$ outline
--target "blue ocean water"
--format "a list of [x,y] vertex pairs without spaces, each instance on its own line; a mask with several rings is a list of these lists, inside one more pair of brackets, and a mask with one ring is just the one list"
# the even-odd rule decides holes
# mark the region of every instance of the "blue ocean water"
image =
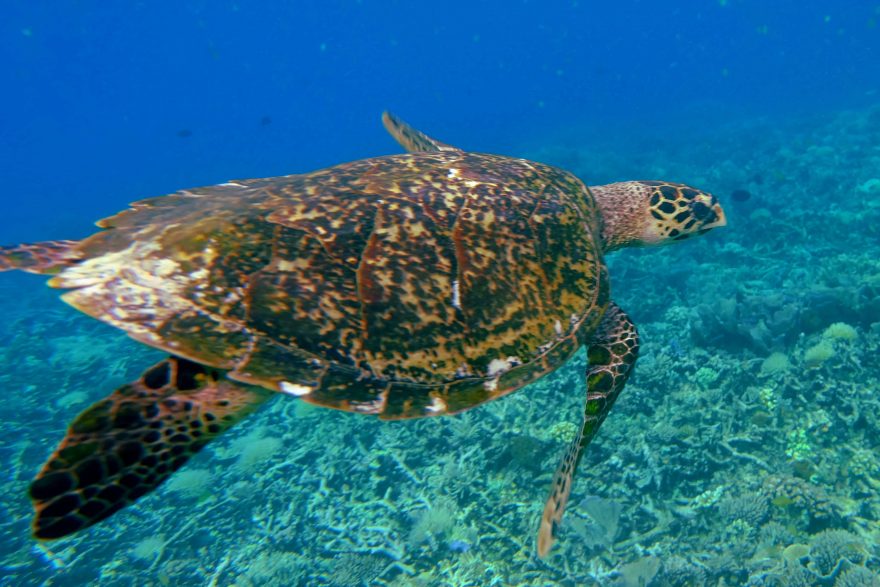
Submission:
[[[6,466],[0,536],[0,585],[490,585],[638,585],[733,584],[868,584],[880,564],[880,462],[876,456],[880,279],[877,221],[880,175],[880,3],[871,0],[551,1],[107,2],[8,2],[0,8],[0,175],[4,189],[0,244],[83,237],[94,231],[93,222],[143,198],[233,179],[291,174],[402,150],[382,130],[379,114],[388,108],[435,137],[470,150],[528,157],[569,168],[591,184],[628,179],[663,179],[697,184],[720,197],[731,222],[724,230],[668,250],[620,252],[612,261],[615,297],[643,327],[644,345],[640,369],[582,465],[558,554],[546,562],[534,558],[531,534],[566,437],[559,415],[576,425],[583,398],[580,362],[535,387],[461,416],[390,427],[347,414],[276,405],[199,456],[182,481],[69,541],[40,546],[28,536],[27,485],[75,414],[134,377],[159,356],[64,305],[39,277],[0,274],[7,397],[0,426],[0,450]],[[597,521],[596,499],[612,500],[620,519]]]
[[[47,231],[29,232],[31,226],[81,235],[96,211],[109,214],[132,199],[237,177],[266,176],[306,170],[394,150],[394,146],[377,128],[377,113],[388,108],[476,149],[507,152],[511,144],[562,127],[588,125],[591,143],[620,128],[637,136],[639,128],[674,127],[681,121],[706,127],[741,116],[776,115],[871,103],[880,74],[875,5],[870,2],[794,1],[767,3],[731,0],[727,2],[485,2],[450,2],[442,7],[418,2],[254,2],[105,3],[99,2],[7,3],[1,25],[0,52],[4,59],[0,169],[9,195],[2,241],[42,238]],[[39,218],[46,206],[58,211],[53,220]]]

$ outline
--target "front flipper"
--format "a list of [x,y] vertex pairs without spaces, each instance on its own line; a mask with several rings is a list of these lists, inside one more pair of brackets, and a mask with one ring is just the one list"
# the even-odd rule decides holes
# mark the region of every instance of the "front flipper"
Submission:
[[397,142],[409,152],[429,152],[446,151],[461,152],[461,149],[446,144],[436,140],[419,131],[387,111],[382,114],[383,123],[386,129]]
[[65,240],[57,240],[11,246],[0,247],[0,271],[19,270],[40,274],[51,274],[80,261],[80,253],[74,250],[79,241]]
[[121,387],[108,397],[85,410],[72,423],[64,439],[29,487],[35,511],[33,533],[36,538],[53,539],[71,534],[96,523],[153,490],[205,445],[269,398],[273,394],[260,388],[246,386],[227,380],[222,372],[180,358],[169,358],[148,369],[138,381]]
[[570,494],[573,477],[585,449],[594,437],[626,382],[637,359],[639,345],[636,327],[625,313],[613,301],[609,306],[587,349],[588,363],[586,377],[588,389],[582,427],[571,443],[554,476],[551,489],[540,523],[537,544],[538,556],[544,557],[552,546]]

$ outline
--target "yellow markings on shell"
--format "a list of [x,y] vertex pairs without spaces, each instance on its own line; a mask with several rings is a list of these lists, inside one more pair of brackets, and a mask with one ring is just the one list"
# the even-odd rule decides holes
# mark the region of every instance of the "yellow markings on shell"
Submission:
[[418,223],[413,223],[408,226],[408,230],[411,236],[416,237],[420,237],[425,234],[431,234],[422,222],[416,222]]
[[376,235],[384,237],[384,240],[393,241],[398,241],[400,234],[401,230],[400,226],[395,224],[391,224],[383,227],[375,231]]
[[282,272],[291,272],[299,270],[305,270],[310,268],[310,260],[307,258],[299,257],[292,260],[282,259],[278,259],[275,263],[275,270]]
[[444,210],[455,210],[458,200],[460,196],[456,193],[445,189],[442,193],[443,200]]
[[348,317],[344,312],[340,311],[338,306],[334,300],[326,299],[319,302],[320,313],[316,312],[311,313],[312,319],[321,324],[319,331],[323,336],[333,331],[337,328],[335,323],[343,320]]

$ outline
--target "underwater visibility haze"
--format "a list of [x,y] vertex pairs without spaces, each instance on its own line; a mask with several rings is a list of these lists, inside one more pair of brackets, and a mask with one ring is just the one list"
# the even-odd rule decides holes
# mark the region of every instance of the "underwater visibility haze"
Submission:
[[0,268],[33,271],[0,273],[4,402],[0,406],[0,585],[655,586],[713,585],[854,587],[880,584],[880,84],[880,2],[718,0],[673,2],[423,2],[340,0],[326,2],[10,3],[0,9],[2,202]]

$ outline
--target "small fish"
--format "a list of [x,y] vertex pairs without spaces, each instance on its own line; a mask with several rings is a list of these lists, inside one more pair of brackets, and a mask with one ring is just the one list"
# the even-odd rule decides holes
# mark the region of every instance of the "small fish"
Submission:
[[461,553],[465,553],[469,551],[472,545],[464,541],[456,539],[457,540],[451,540],[448,544],[449,550],[453,552]]
[[744,189],[735,189],[731,194],[731,198],[733,201],[742,203],[748,201],[751,197],[751,193]]
[[670,354],[674,357],[679,358],[684,357],[685,353],[677,339],[669,339],[668,348]]
[[176,133],[179,138],[188,138],[188,137],[192,136],[193,132],[189,129],[181,129]]
[[272,119],[270,116],[266,115],[267,116],[263,116],[260,120],[260,125],[263,126],[267,126],[271,124],[272,123]]

